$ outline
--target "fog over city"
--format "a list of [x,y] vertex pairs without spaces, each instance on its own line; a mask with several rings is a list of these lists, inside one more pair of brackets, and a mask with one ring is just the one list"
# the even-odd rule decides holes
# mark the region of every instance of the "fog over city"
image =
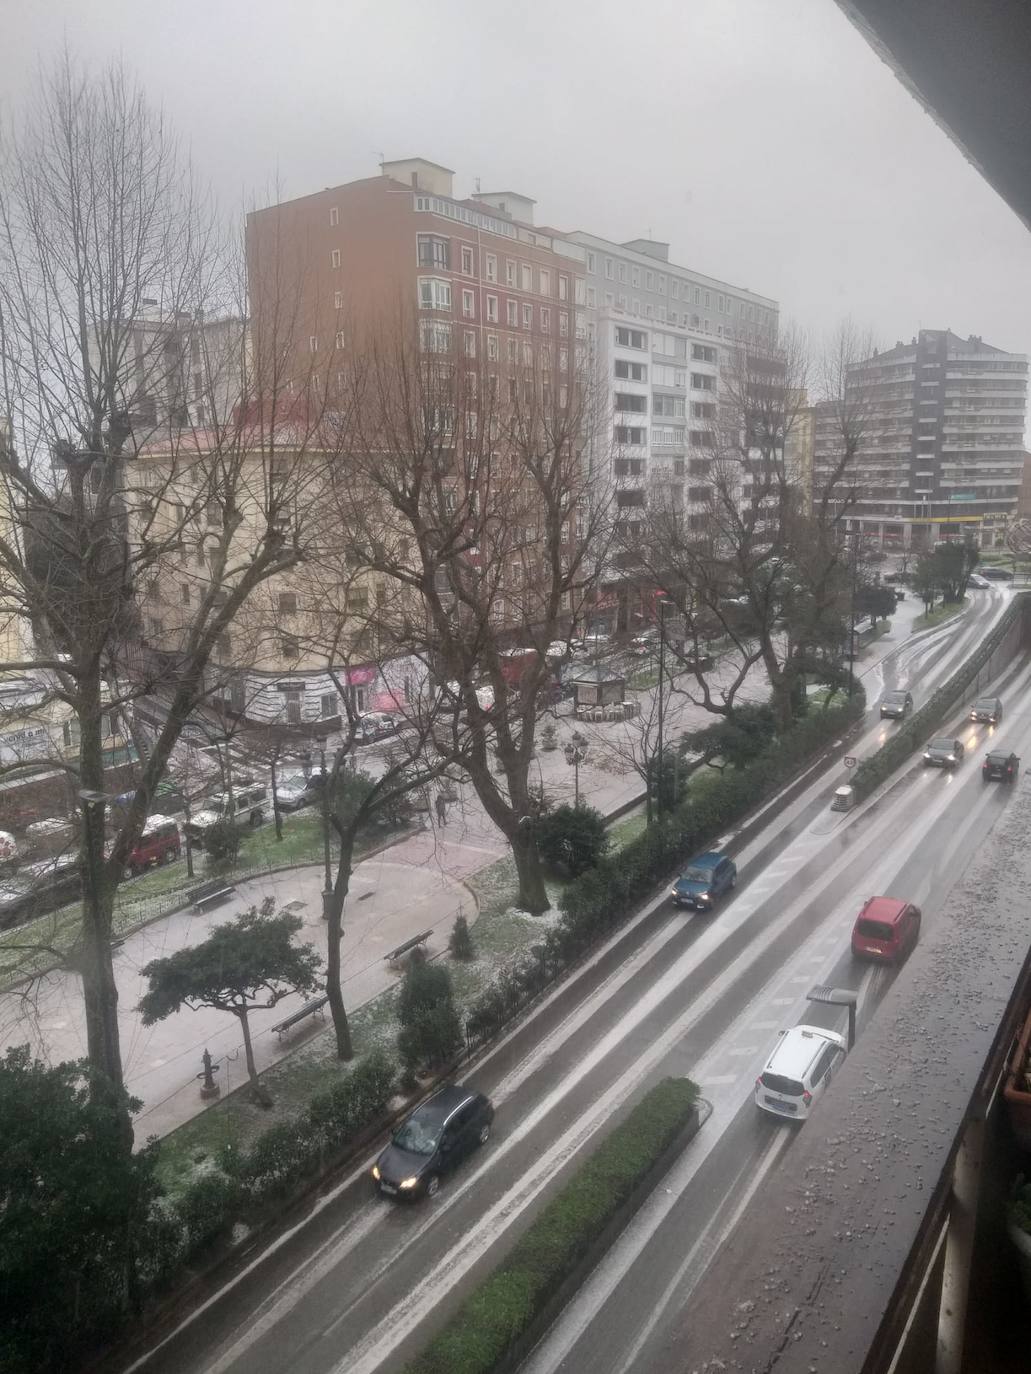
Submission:
[[537,199],[537,222],[622,240],[648,235],[671,242],[670,260],[779,300],[783,317],[821,333],[849,313],[887,346],[925,326],[975,334],[1008,351],[1031,352],[1031,328],[1025,307],[1031,282],[1031,243],[1024,227],[872,51],[831,0],[655,0],[631,7],[608,0],[505,8],[459,0],[434,4],[314,0],[299,9],[266,0],[186,0],[164,7],[134,0],[57,0],[45,6],[10,0],[4,8],[0,76],[4,114],[14,117],[33,80],[63,43],[89,64],[121,57],[190,145],[200,176],[211,179],[225,205],[283,199],[377,173],[380,157],[424,156],[456,169],[456,194],[509,188]]

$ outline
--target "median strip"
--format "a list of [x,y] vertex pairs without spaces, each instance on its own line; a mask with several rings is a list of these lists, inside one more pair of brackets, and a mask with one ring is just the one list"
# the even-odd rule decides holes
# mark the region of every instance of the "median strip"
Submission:
[[689,1080],[667,1078],[650,1091],[569,1180],[526,1231],[507,1258],[479,1285],[451,1320],[405,1369],[405,1374],[490,1374],[516,1368],[581,1284],[699,1126],[697,1086]]

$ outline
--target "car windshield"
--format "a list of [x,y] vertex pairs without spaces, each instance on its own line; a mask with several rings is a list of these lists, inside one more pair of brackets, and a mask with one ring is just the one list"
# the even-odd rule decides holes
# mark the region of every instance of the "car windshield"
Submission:
[[946,751],[951,752],[955,746],[955,742],[952,738],[941,737],[931,740],[929,748],[933,750]]
[[703,882],[708,882],[711,877],[711,869],[694,866],[687,869],[682,876],[684,880]]
[[996,707],[995,699],[987,698],[981,698],[975,704],[975,709],[979,711],[994,711]]
[[906,693],[899,691],[888,693],[885,699],[887,704],[894,705],[900,705],[904,704],[906,697]]
[[438,1128],[414,1115],[398,1129],[393,1136],[393,1143],[399,1148],[415,1154],[428,1156],[436,1150],[439,1138]]

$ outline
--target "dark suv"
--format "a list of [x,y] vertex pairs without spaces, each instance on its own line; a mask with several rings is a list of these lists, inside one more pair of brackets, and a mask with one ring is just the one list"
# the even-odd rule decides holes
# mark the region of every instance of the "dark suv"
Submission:
[[978,698],[974,703],[969,712],[969,719],[974,722],[997,724],[1001,721],[1003,714],[1003,704],[1000,698],[991,696]]
[[1010,783],[1015,783],[1018,774],[1020,759],[1015,754],[998,751],[988,753],[982,765],[982,775],[983,781],[1000,780]]
[[671,889],[671,895],[677,907],[687,907],[703,911],[710,910],[717,899],[736,885],[737,871],[736,866],[730,858],[718,852],[707,852],[697,857],[676,881]]
[[457,1085],[444,1087],[416,1108],[393,1134],[391,1142],[381,1153],[372,1169],[372,1176],[380,1193],[406,1199],[437,1194],[442,1175],[452,1170],[474,1149],[488,1141],[494,1116],[493,1106],[484,1095]]
[[912,696],[909,692],[901,690],[894,690],[885,694],[880,703],[880,718],[904,719],[913,708],[914,703]]

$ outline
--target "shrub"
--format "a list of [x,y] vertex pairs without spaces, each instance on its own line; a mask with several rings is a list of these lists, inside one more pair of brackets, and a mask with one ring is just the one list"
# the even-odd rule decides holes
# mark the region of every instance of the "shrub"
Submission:
[[467,921],[463,914],[459,914],[455,920],[449,942],[449,950],[453,958],[460,961],[469,961],[474,959],[476,952]]
[[454,1056],[462,1042],[461,1022],[454,1005],[452,985],[448,971],[442,966],[417,961],[409,964],[399,999],[399,1016],[401,1027],[398,1043],[400,1057],[409,1079],[424,1069],[440,1065]]
[[406,1374],[489,1374],[502,1362],[516,1341],[527,1336],[544,1316],[557,1289],[571,1275],[690,1120],[698,1093],[695,1085],[684,1079],[666,1079],[649,1092],[622,1124],[609,1135],[525,1232],[508,1257],[486,1278],[429,1346],[406,1367]]
[[392,1094],[396,1077],[396,1065],[384,1051],[373,1051],[339,1081],[312,1100],[308,1115],[312,1128],[321,1133],[325,1147],[331,1151],[362,1131],[383,1112]]
[[313,1128],[305,1117],[273,1124],[259,1135],[238,1165],[236,1174],[246,1203],[259,1208],[267,1202],[279,1200],[289,1195],[306,1176],[314,1171],[321,1158],[323,1143],[321,1133]]
[[604,817],[595,809],[584,806],[574,807],[563,805],[539,818],[536,829],[538,849],[542,859],[550,868],[568,872],[570,876],[577,877],[598,862],[608,846]]
[[194,1180],[176,1201],[174,1210],[184,1230],[187,1257],[212,1244],[230,1230],[237,1214],[241,1199],[241,1186],[238,1178],[219,1172],[209,1172]]
[[241,838],[239,830],[229,821],[223,820],[206,827],[203,833],[203,843],[210,865],[229,864],[236,860],[240,848]]

